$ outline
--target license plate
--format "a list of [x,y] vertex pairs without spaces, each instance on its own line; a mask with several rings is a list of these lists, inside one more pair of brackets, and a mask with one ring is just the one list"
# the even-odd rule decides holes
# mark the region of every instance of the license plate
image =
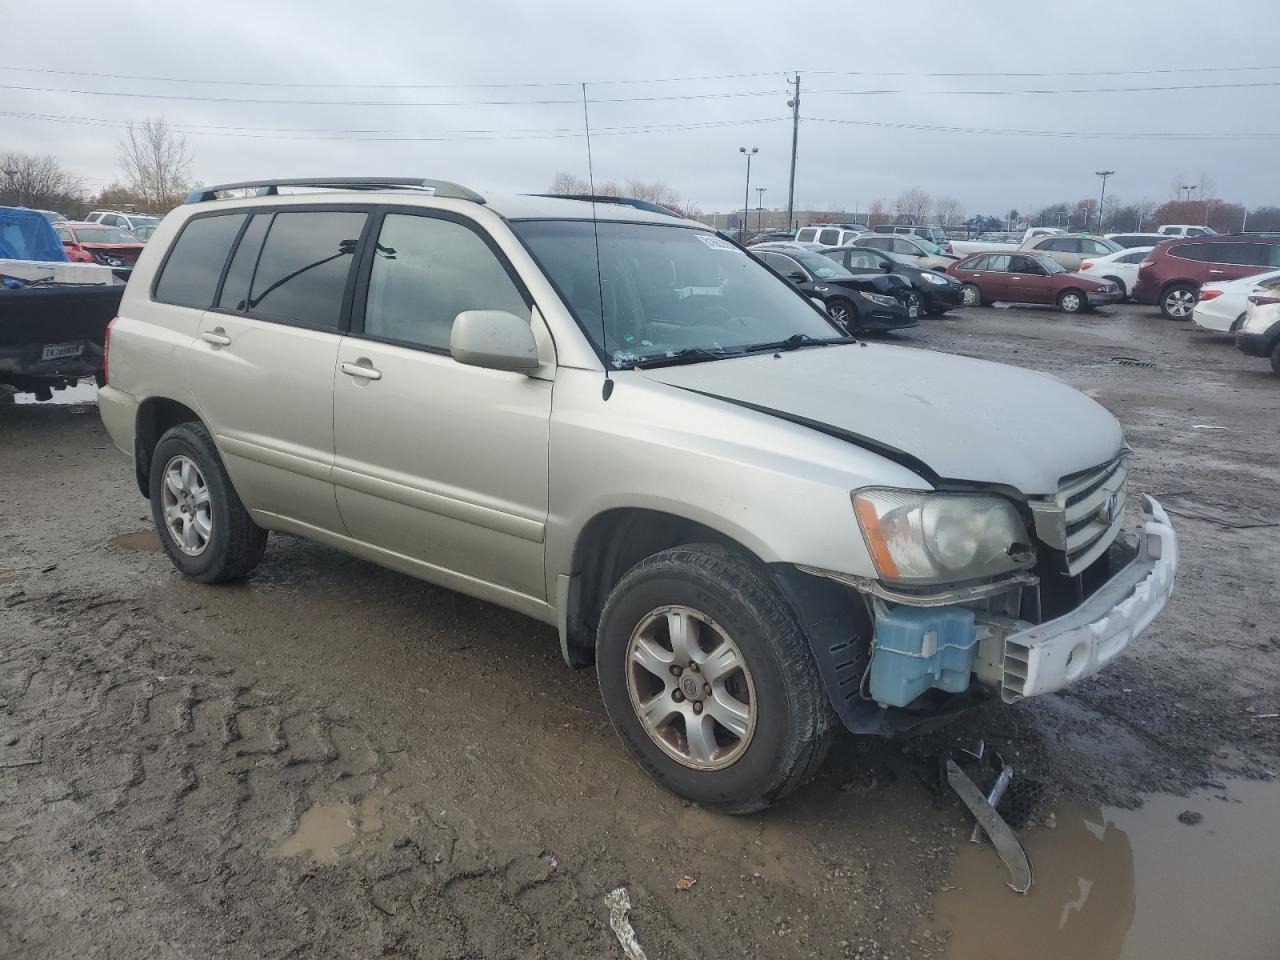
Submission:
[[42,346],[41,360],[46,361],[70,357],[80,356],[81,351],[81,344],[54,344]]
[[913,319],[918,317],[919,310],[917,306],[913,305],[908,308],[909,317]]

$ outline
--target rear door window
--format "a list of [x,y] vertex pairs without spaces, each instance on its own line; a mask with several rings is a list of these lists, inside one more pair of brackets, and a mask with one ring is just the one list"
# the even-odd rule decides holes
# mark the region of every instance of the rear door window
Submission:
[[245,219],[244,214],[226,214],[193,218],[185,225],[165,260],[154,288],[153,299],[165,303],[208,310],[213,304],[215,293],[233,243]]
[[830,246],[838,245],[840,238],[840,231],[837,229],[825,229],[820,232],[818,242]]
[[798,231],[796,238],[797,242],[814,242],[818,232],[816,229],[809,228],[805,228]]
[[283,211],[276,214],[268,230],[253,278],[246,312],[266,318],[325,329],[336,329],[340,322],[344,295],[367,215],[363,212],[325,211]]
[[998,272],[1008,272],[1012,256],[1000,254],[1002,255],[991,255],[988,260],[987,270]]

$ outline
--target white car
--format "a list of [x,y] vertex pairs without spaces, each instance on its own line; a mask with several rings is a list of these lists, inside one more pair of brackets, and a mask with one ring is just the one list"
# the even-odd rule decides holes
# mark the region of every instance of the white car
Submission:
[[1079,271],[1100,280],[1110,280],[1118,286],[1122,299],[1127,299],[1137,282],[1139,266],[1154,247],[1148,246],[1123,249],[1104,256],[1083,259]]
[[1269,358],[1273,372],[1280,375],[1280,296],[1269,294],[1254,294],[1248,297],[1246,315],[1236,334],[1236,347],[1247,355],[1256,357]]
[[1166,237],[1195,237],[1216,235],[1217,231],[1207,226],[1188,224],[1163,224],[1158,227],[1158,233]]
[[1255,294],[1263,294],[1280,289],[1280,270],[1233,280],[1203,284],[1192,317],[1193,324],[1203,329],[1216,332],[1233,333],[1242,325],[1249,305],[1248,298]]

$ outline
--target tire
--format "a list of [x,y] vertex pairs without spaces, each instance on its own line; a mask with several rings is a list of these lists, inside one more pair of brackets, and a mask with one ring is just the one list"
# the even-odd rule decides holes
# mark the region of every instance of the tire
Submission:
[[[597,674],[605,707],[615,730],[634,760],[661,786],[700,804],[735,814],[755,812],[788,795],[818,769],[834,736],[834,717],[808,643],[786,602],[758,563],[741,552],[717,544],[696,544],[663,550],[632,567],[611,592],[602,614],[598,633]],[[676,676],[671,667],[681,659],[671,626],[691,623],[688,665]],[[690,720],[701,724],[706,750],[689,743]],[[738,665],[707,684],[719,660],[728,662],[732,653]],[[641,705],[661,704],[652,724],[641,718]],[[723,716],[735,723],[736,736],[720,721]],[[726,712],[726,704],[737,709],[736,717]]]
[[929,316],[934,317],[944,316],[948,311],[950,307],[940,306],[933,306],[925,309],[925,313]]
[[1056,301],[1058,310],[1070,314],[1082,312],[1088,309],[1088,303],[1086,295],[1081,291],[1075,288],[1068,288],[1060,293]]
[[1128,300],[1129,292],[1124,282],[1121,278],[1113,276],[1109,276],[1101,278],[1115,284],[1120,292],[1120,301]]
[[1194,286],[1187,284],[1174,284],[1164,289],[1160,295],[1159,306],[1163,315],[1167,320],[1176,321],[1189,320],[1198,299],[1198,289]]
[[966,307],[979,306],[985,306],[986,302],[982,296],[980,288],[973,284],[964,284],[962,288],[962,305]]
[[1273,373],[1280,375],[1280,340],[1273,347],[1270,356],[1270,362]]
[[201,583],[213,583],[242,578],[255,568],[264,554],[268,533],[254,524],[233,487],[208,431],[200,423],[188,422],[168,429],[157,444],[149,468],[149,485],[153,519],[167,554],[180,572]]
[[842,325],[851,335],[860,329],[860,323],[856,308],[851,301],[843,298],[834,298],[826,303],[828,315]]

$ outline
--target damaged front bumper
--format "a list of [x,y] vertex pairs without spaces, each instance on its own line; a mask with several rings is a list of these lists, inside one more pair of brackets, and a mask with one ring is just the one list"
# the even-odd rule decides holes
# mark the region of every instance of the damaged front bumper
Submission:
[[976,624],[980,633],[974,668],[979,683],[999,689],[1003,701],[1011,703],[1035,695],[1056,691],[1094,674],[1118,656],[1160,613],[1171,594],[1179,559],[1176,536],[1164,508],[1153,498],[1145,497],[1143,527],[1137,532],[1136,553],[1131,562],[1077,607],[1063,616],[1035,625],[1016,620],[978,616]]

